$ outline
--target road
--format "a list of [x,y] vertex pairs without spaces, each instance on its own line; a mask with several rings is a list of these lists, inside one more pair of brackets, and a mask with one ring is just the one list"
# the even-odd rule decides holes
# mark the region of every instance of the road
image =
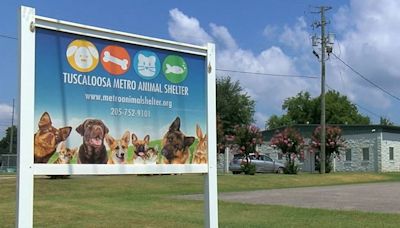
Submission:
[[[400,182],[387,182],[385,183],[376,183],[332,186],[316,187],[307,187],[282,189],[264,190],[244,192],[220,193],[219,200],[224,201],[252,204],[282,205],[307,208],[318,208],[342,210],[352,210],[372,212],[400,213]],[[192,195],[190,196],[184,196],[185,199],[202,199],[202,195]]]

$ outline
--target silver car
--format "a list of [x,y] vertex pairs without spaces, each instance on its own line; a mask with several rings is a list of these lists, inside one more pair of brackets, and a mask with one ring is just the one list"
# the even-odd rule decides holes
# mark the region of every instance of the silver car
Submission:
[[[257,156],[254,154],[250,154],[249,156],[250,162],[256,166],[256,172],[262,173],[266,172],[275,173],[283,173],[284,171],[284,164],[281,163],[273,160],[273,159],[268,156],[264,154],[261,154]],[[241,154],[236,154],[238,155],[234,155],[234,159],[230,162],[229,169],[234,174],[239,174],[242,172],[241,165],[244,162],[246,162],[246,158]]]

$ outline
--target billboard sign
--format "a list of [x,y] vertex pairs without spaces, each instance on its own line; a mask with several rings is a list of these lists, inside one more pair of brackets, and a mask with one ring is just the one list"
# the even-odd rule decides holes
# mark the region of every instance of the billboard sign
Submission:
[[35,61],[35,103],[34,162],[52,164],[123,164],[127,165],[146,164],[207,164],[207,116],[206,57],[202,56],[146,46],[108,40],[40,28],[36,28]]
[[198,46],[148,37],[43,17],[35,14],[35,9],[22,6],[20,10],[19,37],[19,107],[18,133],[17,227],[33,227],[33,181],[35,175],[77,175],[200,173],[204,174],[205,227],[218,227],[217,194],[215,76],[215,45]]

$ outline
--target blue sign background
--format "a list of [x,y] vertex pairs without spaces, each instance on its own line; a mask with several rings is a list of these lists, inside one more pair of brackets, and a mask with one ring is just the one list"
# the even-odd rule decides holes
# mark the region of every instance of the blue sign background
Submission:
[[[206,57],[153,48],[77,35],[38,28],[36,32],[35,93],[35,126],[44,112],[49,113],[55,127],[71,126],[73,129],[67,141],[70,147],[78,147],[82,142],[82,137],[75,131],[76,127],[86,119],[93,118],[102,120],[110,130],[110,135],[119,139],[126,130],[136,134],[140,139],[149,134],[151,140],[161,139],[176,116],[181,118],[181,129],[187,136],[195,136],[196,123],[202,128],[203,132],[207,132],[206,125],[207,112],[206,101]],[[66,53],[68,45],[76,39],[86,40],[92,42],[100,54],[103,48],[109,45],[119,45],[128,51],[132,62],[130,68],[125,74],[114,76],[105,71],[100,61],[92,72],[80,72],[71,67],[67,60]],[[142,79],[134,70],[133,60],[135,55],[142,50],[154,52],[161,62],[169,55],[178,55],[184,59],[188,67],[188,74],[185,80],[178,84],[170,83],[160,71],[158,76],[150,80]],[[82,74],[85,78],[97,77],[102,79],[111,80],[111,87],[83,85],[65,82],[65,76],[69,74]],[[145,97],[149,100],[158,100],[167,104],[172,104],[172,107],[160,105],[139,104],[91,99],[96,97],[100,96],[102,100],[104,96],[134,98]],[[113,79],[134,81],[137,89],[128,89],[114,88]],[[142,82],[153,83],[161,87],[162,92],[139,91],[138,87]],[[166,93],[165,86],[170,87],[172,85],[184,87],[181,94]],[[129,116],[128,110],[138,111],[136,116]],[[118,110],[116,114],[112,111]],[[123,113],[118,113],[119,109]]]

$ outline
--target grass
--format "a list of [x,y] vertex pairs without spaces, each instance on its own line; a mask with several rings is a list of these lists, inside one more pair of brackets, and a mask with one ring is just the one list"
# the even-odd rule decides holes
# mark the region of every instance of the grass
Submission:
[[[203,201],[178,200],[171,197],[176,195],[202,193],[204,177],[200,175],[152,176],[143,176],[127,175],[125,176],[75,176],[70,179],[60,179],[52,180],[40,177],[35,179],[34,220],[34,227],[133,227],[137,226],[148,227],[203,227]],[[352,211],[339,211],[319,209],[308,209],[283,206],[253,205],[237,203],[219,202],[219,221],[220,227],[354,227],[397,227],[400,222],[400,216],[396,214],[371,213]],[[313,186],[390,181],[400,181],[400,173],[386,173],[382,174],[366,173],[336,173],[321,176],[316,174],[286,175],[276,175],[272,174],[251,176],[237,175],[218,176],[218,188],[220,192],[242,191],[305,186]],[[15,179],[4,179],[0,178],[0,227],[15,227]]]

